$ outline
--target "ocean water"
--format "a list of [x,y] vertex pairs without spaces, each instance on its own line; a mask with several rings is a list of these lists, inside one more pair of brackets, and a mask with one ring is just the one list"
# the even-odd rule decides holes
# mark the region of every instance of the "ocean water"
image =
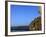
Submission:
[[22,31],[29,31],[29,26],[19,26],[17,27],[11,27],[11,32],[15,32]]

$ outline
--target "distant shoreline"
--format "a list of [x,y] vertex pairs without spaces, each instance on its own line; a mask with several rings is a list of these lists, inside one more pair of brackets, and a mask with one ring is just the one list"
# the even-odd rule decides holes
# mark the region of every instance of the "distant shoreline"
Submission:
[[11,27],[11,32],[22,31],[29,31],[29,26],[15,26]]

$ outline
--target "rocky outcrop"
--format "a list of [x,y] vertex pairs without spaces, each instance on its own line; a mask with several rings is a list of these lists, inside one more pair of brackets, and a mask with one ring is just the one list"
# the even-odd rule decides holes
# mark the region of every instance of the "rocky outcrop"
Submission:
[[41,30],[41,16],[40,16],[36,18],[31,22],[33,23],[30,23],[29,30],[32,31]]

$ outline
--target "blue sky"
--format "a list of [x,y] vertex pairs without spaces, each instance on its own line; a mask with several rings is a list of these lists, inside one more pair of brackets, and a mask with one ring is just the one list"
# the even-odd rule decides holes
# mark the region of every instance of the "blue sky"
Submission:
[[10,17],[11,21],[11,26],[28,26],[32,21],[33,20],[40,15],[38,12],[39,7],[37,6],[32,6],[20,5],[11,5],[11,9],[10,7],[11,11],[11,16],[10,14],[11,18]]

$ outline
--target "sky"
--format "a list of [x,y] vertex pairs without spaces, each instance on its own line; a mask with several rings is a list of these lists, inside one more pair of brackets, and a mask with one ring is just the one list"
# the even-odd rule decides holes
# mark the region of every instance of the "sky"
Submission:
[[10,12],[11,12],[10,16],[11,22],[11,26],[29,26],[29,25],[34,19],[40,15],[38,12],[39,8],[39,6],[32,6],[20,5],[11,5],[10,8]]

